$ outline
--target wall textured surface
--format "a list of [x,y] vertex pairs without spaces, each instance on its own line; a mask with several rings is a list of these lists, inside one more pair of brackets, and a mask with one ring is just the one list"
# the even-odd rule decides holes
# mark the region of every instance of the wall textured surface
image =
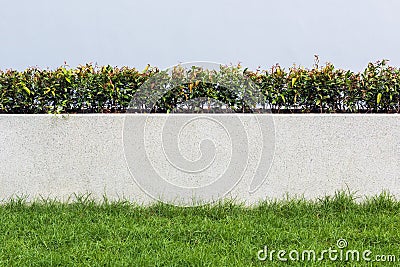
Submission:
[[[23,195],[29,198],[56,198],[64,201],[75,194],[91,193],[94,198],[101,199],[105,195],[110,199],[127,199],[140,203],[149,203],[166,195],[166,201],[179,197],[179,193],[198,192],[206,200],[211,197],[232,197],[250,204],[268,198],[284,199],[288,195],[313,199],[326,195],[332,195],[337,190],[348,189],[360,196],[376,195],[385,190],[400,198],[400,115],[379,114],[323,115],[314,114],[294,115],[196,115],[84,114],[80,115],[0,115],[0,199]],[[208,194],[200,190],[204,186],[210,186],[206,191],[216,190]],[[165,185],[159,182],[158,178],[164,179]],[[233,180],[224,180],[223,175]],[[196,188],[190,192],[186,188]],[[167,183],[175,186],[168,188]]]

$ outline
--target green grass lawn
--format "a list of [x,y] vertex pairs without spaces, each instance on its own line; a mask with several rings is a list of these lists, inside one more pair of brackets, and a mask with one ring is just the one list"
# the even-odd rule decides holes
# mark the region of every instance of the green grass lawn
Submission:
[[[64,266],[68,265],[89,266],[338,266],[377,266],[376,262],[336,260],[332,262],[326,254],[323,261],[302,261],[290,260],[288,254],[292,249],[301,253],[305,250],[315,250],[318,258],[322,250],[337,249],[337,240],[343,238],[349,243],[345,250],[370,250],[369,258],[373,260],[376,255],[395,255],[398,263],[377,264],[383,266],[400,266],[400,202],[392,200],[388,195],[382,195],[357,204],[351,195],[339,193],[334,197],[322,199],[314,202],[299,200],[263,203],[251,208],[229,202],[192,208],[185,208],[159,204],[148,207],[136,206],[125,202],[97,204],[82,196],[75,203],[42,202],[26,203],[22,200],[10,200],[0,205],[0,266]],[[288,262],[283,262],[273,253],[273,260],[260,261],[256,255],[266,246],[271,250],[286,250]]]

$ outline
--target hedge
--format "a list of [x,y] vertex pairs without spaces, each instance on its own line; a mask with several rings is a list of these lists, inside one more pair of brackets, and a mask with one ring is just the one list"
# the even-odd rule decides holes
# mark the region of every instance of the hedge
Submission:
[[[96,113],[144,111],[133,107],[132,103],[144,104],[149,99],[154,102],[149,112],[169,112],[184,102],[200,98],[213,99],[225,104],[236,112],[252,112],[265,109],[277,113],[299,112],[336,113],[400,113],[400,68],[389,66],[386,59],[369,64],[361,73],[336,68],[330,63],[318,67],[318,60],[311,69],[294,66],[286,70],[277,64],[268,70],[251,71],[240,66],[221,66],[220,70],[215,71],[194,67],[188,70],[177,67],[170,72],[162,71],[155,67],[148,67],[142,71],[127,67],[99,66],[88,64],[73,69],[62,66],[54,70],[41,70],[37,68],[29,68],[24,71],[6,70],[0,72],[0,113]],[[251,85],[253,90],[250,96],[240,89],[243,84]],[[164,86],[164,91],[154,99],[150,98],[153,92],[160,92],[157,86]],[[134,96],[139,98],[139,102],[132,101]],[[236,86],[236,90],[231,90],[230,86]]]

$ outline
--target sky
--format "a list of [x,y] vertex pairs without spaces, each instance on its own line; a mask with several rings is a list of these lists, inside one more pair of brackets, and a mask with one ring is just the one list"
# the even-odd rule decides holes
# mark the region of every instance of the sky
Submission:
[[205,61],[227,64],[240,64],[254,70],[259,66],[265,70],[277,63],[287,68],[294,64],[309,67],[313,65],[315,54],[319,55],[320,63],[331,62],[337,67],[357,71],[364,69],[368,63],[383,59],[389,59],[389,65],[400,66],[400,0],[302,0],[259,1],[253,0],[202,0],[198,1],[170,0],[137,1],[133,0],[70,0],[66,1],[34,0],[0,0],[0,69],[14,69],[21,70],[33,66],[53,69],[66,63],[72,68],[80,64],[92,63],[100,65],[127,66],[142,69],[149,63],[162,69],[182,62]]

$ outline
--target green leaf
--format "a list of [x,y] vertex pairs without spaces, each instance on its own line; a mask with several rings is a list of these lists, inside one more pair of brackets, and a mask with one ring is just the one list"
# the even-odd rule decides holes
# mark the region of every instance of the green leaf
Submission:
[[297,79],[298,78],[292,78],[292,87],[293,87]]
[[378,105],[381,101],[382,93],[379,93],[377,96],[377,103]]
[[26,90],[24,91],[28,93],[29,96],[31,94],[31,92],[28,87],[24,86],[23,89]]

